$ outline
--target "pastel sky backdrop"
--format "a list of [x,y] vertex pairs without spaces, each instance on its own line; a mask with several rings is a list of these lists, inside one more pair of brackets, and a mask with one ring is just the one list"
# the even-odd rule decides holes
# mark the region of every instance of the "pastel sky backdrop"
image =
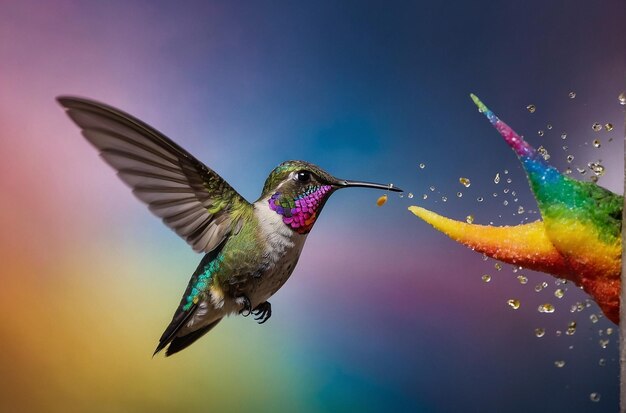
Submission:
[[[24,1],[0,4],[0,340],[0,396],[3,411],[42,412],[298,411],[523,412],[616,412],[618,401],[618,338],[606,318],[594,324],[589,317],[600,312],[595,305],[572,314],[569,307],[588,298],[570,284],[563,299],[554,298],[555,280],[545,275],[495,266],[424,225],[405,209],[414,203],[458,219],[473,214],[477,223],[515,224],[539,215],[514,154],[476,110],[468,96],[472,91],[535,146],[545,145],[559,169],[567,167],[566,155],[575,155],[573,167],[601,159],[608,171],[599,183],[619,193],[622,187],[624,109],[616,100],[626,85],[626,11],[623,1],[492,1],[400,2],[340,1],[288,2]],[[377,192],[358,188],[333,195],[311,235],[292,280],[272,299],[274,317],[262,327],[243,317],[231,318],[186,351],[168,359],[150,356],[200,258],[141,205],[87,144],[53,99],[60,94],[87,96],[121,108],[161,130],[221,174],[247,199],[255,200],[269,171],[285,159],[306,159],[344,178],[391,182],[416,195],[412,200],[391,195],[386,206],[376,207]],[[614,132],[592,132],[593,122],[615,124]],[[554,314],[538,314],[536,307],[547,301],[557,306]],[[579,325],[574,336],[560,335],[572,320]],[[517,312],[506,306],[511,297],[522,301]],[[469,189],[458,184],[461,175],[472,180]],[[524,286],[515,279],[521,272],[530,279]],[[534,337],[537,327],[546,328],[545,338]],[[537,294],[535,286],[545,281],[549,286]],[[600,394],[600,402],[589,401],[592,391]],[[490,283],[481,282],[481,274],[493,275]],[[524,108],[531,103],[538,107],[533,115]],[[601,149],[590,145],[598,137]],[[609,338],[606,349],[598,341]]]

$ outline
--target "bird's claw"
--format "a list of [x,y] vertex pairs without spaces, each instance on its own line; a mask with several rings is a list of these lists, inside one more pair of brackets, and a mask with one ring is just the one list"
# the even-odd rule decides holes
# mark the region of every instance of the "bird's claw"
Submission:
[[270,318],[272,314],[271,305],[270,303],[266,301],[258,305],[252,312],[255,316],[255,320],[257,320],[258,324],[262,324],[266,322]]

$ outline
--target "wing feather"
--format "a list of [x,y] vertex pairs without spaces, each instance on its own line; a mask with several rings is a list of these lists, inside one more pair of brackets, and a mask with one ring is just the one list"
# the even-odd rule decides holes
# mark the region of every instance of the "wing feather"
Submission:
[[87,99],[71,97],[59,97],[58,101],[66,110],[68,115],[82,130],[83,136],[97,149],[104,160],[116,170],[120,179],[130,186],[135,196],[148,205],[151,212],[162,219],[164,223],[190,244],[195,251],[208,253],[213,250],[232,232],[237,232],[241,225],[232,213],[235,208],[251,208],[250,204],[216,173],[157,130],[128,114],[107,105]]

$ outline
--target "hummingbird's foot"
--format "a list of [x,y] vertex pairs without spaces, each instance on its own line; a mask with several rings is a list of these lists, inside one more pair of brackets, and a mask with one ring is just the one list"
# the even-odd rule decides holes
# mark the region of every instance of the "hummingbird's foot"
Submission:
[[235,301],[242,306],[242,308],[239,313],[245,317],[249,316],[252,312],[251,302],[250,301],[248,297],[244,295],[240,295],[242,296],[237,297]]
[[256,317],[255,318],[258,322],[258,324],[262,324],[266,322],[270,318],[272,314],[271,305],[270,303],[266,301],[258,305],[252,312]]

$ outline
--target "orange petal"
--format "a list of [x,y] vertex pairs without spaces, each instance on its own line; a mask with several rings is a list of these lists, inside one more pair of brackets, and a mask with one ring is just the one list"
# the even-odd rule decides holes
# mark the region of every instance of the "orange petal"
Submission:
[[408,210],[454,240],[476,251],[498,260],[533,270],[545,272],[564,278],[570,278],[565,260],[552,244],[546,234],[542,221],[516,226],[505,226],[497,227],[472,224],[447,218],[420,207],[412,206]]

